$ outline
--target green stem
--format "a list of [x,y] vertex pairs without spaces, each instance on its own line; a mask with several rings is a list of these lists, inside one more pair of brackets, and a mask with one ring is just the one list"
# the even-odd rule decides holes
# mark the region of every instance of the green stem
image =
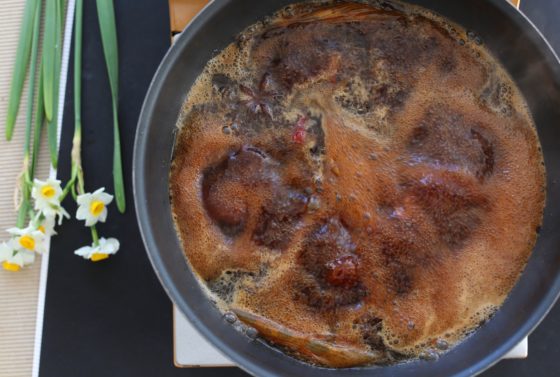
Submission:
[[65,186],[62,194],[60,199],[61,203],[70,192],[75,193],[75,187],[77,186],[78,193],[81,195],[85,193],[83,170],[81,164],[81,130],[80,126],[75,125],[75,132],[73,140],[73,145],[71,153],[72,166],[71,173],[71,177]]
[[39,156],[40,140],[42,132],[44,120],[44,114],[43,83],[42,74],[43,76],[42,63],[42,59],[41,61],[39,71],[39,87],[38,92],[37,107],[35,113],[34,139],[33,142],[33,154],[31,163],[30,172],[31,177],[35,177],[35,172],[38,156]]
[[81,137],[82,129],[81,106],[81,96],[82,50],[83,10],[83,0],[77,0],[76,3],[75,15],[74,52],[74,102],[75,124],[75,129],[72,152],[73,169],[73,179],[78,181],[78,193],[82,195],[85,193],[83,171],[81,161]]
[[78,184],[77,191],[78,195],[82,195],[86,193],[85,192],[83,172],[81,168],[82,167],[80,167],[77,173],[77,180]]
[[93,242],[93,246],[95,247],[99,245],[99,238],[97,230],[95,226],[95,225],[90,227],[91,231],[92,238]]
[[20,228],[24,228],[25,227],[25,223],[27,216],[29,208],[29,202],[27,201],[22,201],[22,202],[19,207],[17,219],[16,223],[16,227]]
[[62,202],[71,191],[72,188],[75,183],[75,180],[71,178],[66,184],[60,197],[60,202]]
[[61,202],[70,192],[74,193],[76,182],[78,187],[78,191],[81,195],[85,193],[84,186],[83,172],[81,164],[81,131],[82,127],[81,118],[81,82],[82,60],[83,1],[84,0],[76,0],[74,32],[74,111],[75,119],[73,143],[71,154],[71,178],[66,185],[62,193]]
[[75,201],[77,201],[78,195],[76,189],[76,185],[72,185],[71,188],[72,197],[73,197]]
[[34,213],[33,211],[30,211],[29,215],[31,219],[33,227],[36,228],[43,222],[45,218],[42,214],[41,212]]
[[38,225],[37,222],[41,215],[40,211],[36,214],[32,209],[29,209],[28,214],[30,221],[35,229]]
[[77,0],[76,3],[75,15],[74,44],[74,104],[75,126],[75,135],[81,133],[81,82],[82,60],[82,47],[83,13],[83,0]]

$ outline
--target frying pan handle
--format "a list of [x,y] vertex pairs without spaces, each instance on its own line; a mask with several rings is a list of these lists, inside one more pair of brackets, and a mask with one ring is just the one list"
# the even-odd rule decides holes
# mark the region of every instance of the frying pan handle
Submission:
[[[516,8],[520,9],[520,6],[521,0],[510,0],[510,1]],[[172,2],[175,0],[170,0],[170,2]]]

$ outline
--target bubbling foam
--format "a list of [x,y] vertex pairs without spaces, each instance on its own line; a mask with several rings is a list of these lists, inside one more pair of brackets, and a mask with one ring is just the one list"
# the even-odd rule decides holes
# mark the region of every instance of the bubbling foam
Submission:
[[414,359],[434,360],[485,323],[503,303],[524,267],[534,244],[544,205],[544,172],[539,144],[530,113],[516,85],[486,49],[481,38],[421,8],[388,1],[338,2],[295,3],[249,28],[208,63],[190,91],[178,121],[179,131],[170,180],[174,217],[188,261],[209,296],[225,314],[225,319],[253,338],[256,333],[293,356],[321,366],[342,367],[371,364],[389,364]]

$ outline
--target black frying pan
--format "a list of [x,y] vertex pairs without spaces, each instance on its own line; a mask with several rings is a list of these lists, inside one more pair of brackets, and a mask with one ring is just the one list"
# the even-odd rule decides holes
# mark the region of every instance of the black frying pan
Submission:
[[259,341],[251,341],[224,321],[221,314],[208,300],[187,264],[173,225],[169,197],[168,177],[176,130],[176,121],[187,92],[209,59],[234,40],[238,33],[261,18],[294,1],[290,0],[215,0],[191,23],[165,57],[149,89],[140,118],[135,144],[133,177],[136,209],[145,245],[154,268],[169,296],[200,332],[224,354],[242,368],[257,376],[425,376],[465,376],[477,374],[495,363],[535,328],[554,303],[560,291],[560,190],[557,183],[560,178],[560,63],[549,45],[527,18],[504,0],[411,0],[411,2],[433,10],[480,35],[487,46],[503,64],[517,83],[528,102],[536,123],[544,154],[547,171],[547,202],[540,237],[524,273],[503,306],[491,320],[472,336],[435,362],[419,361],[388,367],[372,367],[337,370],[313,367],[295,360]]

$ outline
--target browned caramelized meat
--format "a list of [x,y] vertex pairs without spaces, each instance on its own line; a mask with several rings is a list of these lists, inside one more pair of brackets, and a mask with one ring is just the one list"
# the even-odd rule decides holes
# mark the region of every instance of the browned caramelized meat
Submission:
[[293,237],[293,231],[295,226],[307,209],[308,197],[301,191],[290,188],[282,188],[274,193],[274,196],[264,205],[255,230],[253,238],[257,244],[264,245],[272,249],[282,249],[289,245]]
[[204,172],[202,186],[202,193],[204,204],[210,218],[214,220],[226,235],[235,235],[243,229],[248,217],[248,199],[239,194],[251,189],[255,185],[265,185],[275,178],[274,168],[265,153],[256,148],[250,147],[245,147],[240,150],[230,154],[218,165],[209,168]]
[[318,365],[334,367],[393,363],[413,358],[434,359],[486,321],[503,302],[529,258],[544,203],[542,157],[530,114],[514,83],[484,47],[473,42],[461,28],[423,10],[394,2],[373,0],[369,3],[348,1],[308,2],[288,7],[266,21],[251,27],[208,64],[191,90],[179,123],[180,129],[170,182],[172,201],[177,227],[188,261],[221,310],[236,313],[238,321],[229,312],[227,321],[249,325],[263,338],[296,357]]
[[308,305],[319,310],[330,310],[336,307],[357,304],[367,293],[365,288],[361,282],[360,271],[360,262],[356,252],[356,247],[348,231],[338,220],[333,219],[325,223],[321,224],[308,235],[300,251],[297,262],[304,268],[299,275],[300,279],[295,282],[295,295]]
[[484,179],[492,174],[494,167],[494,148],[488,136],[483,135],[491,133],[483,129],[483,124],[471,124],[459,113],[442,106],[428,110],[419,125],[413,130],[408,149],[413,155],[413,159],[419,162],[427,162],[435,164],[445,165],[449,168],[463,168],[479,178]]

